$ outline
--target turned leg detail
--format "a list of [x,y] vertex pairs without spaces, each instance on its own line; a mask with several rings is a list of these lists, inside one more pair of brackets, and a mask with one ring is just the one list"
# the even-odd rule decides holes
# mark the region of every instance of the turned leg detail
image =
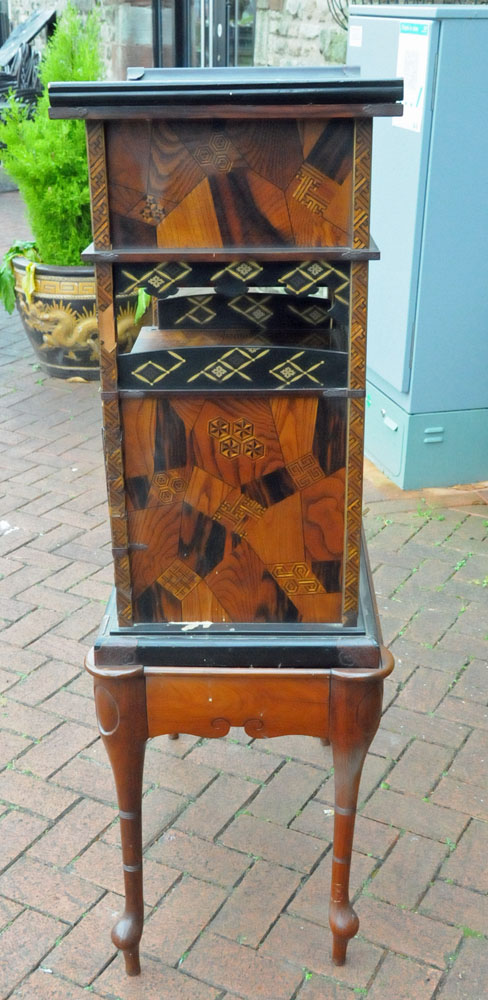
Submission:
[[355,678],[352,670],[348,678],[343,672],[332,672],[331,681],[330,740],[333,754],[335,793],[334,833],[329,921],[333,936],[332,958],[335,965],[344,965],[348,942],[358,932],[359,920],[349,900],[349,880],[357,800],[362,770],[367,751],[378,727],[381,711],[383,680],[369,681]]
[[139,945],[143,927],[142,824],[141,808],[144,759],[147,736],[147,726],[145,696],[145,682],[143,677],[126,678],[120,676],[116,678],[104,677],[95,679],[94,689],[99,729],[112,767],[116,786],[119,809],[125,893],[125,907],[124,912],[112,930],[112,939],[115,945],[123,951],[128,975],[140,974]]

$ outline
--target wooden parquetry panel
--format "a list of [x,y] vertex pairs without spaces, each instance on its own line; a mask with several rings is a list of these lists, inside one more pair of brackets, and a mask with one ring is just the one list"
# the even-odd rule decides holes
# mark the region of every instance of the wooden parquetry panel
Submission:
[[231,121],[111,122],[107,124],[107,154],[112,242],[116,245],[159,246],[169,249],[246,246],[285,247],[345,246],[350,242],[352,233],[352,197],[353,121],[345,118],[320,121]]
[[330,622],[340,620],[343,564],[346,399],[214,396],[171,399],[157,396],[121,400],[134,620],[143,621]]

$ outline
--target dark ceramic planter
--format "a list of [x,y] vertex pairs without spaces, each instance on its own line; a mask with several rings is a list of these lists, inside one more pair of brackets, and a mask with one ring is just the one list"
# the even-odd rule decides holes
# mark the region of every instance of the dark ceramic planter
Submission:
[[[15,279],[16,303],[26,332],[36,354],[42,370],[52,376],[65,379],[94,380],[99,379],[99,337],[96,310],[94,269],[89,267],[61,267],[45,265],[35,265],[35,288],[29,304],[22,283],[26,270],[27,258],[14,257],[13,264]],[[119,349],[123,352],[130,351],[143,321],[135,322],[136,296],[119,296],[116,303]]]

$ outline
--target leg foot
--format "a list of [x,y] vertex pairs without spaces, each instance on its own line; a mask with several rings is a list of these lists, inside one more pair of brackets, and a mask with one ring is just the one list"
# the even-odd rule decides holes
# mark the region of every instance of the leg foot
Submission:
[[359,920],[349,900],[349,881],[354,829],[359,786],[364,760],[369,746],[378,726],[381,708],[382,683],[348,679],[342,675],[332,676],[330,727],[330,739],[333,754],[335,793],[333,854],[329,920],[333,938],[332,960],[335,965],[345,964],[348,941],[358,932]]
[[139,955],[139,946],[133,950],[124,952],[124,956],[126,972],[128,976],[136,976],[140,975],[141,971]]
[[147,729],[144,678],[138,676],[129,678],[95,678],[95,697],[99,726],[104,744],[112,766],[116,785],[119,810],[125,895],[125,909],[112,931],[112,939],[115,945],[123,951],[128,975],[133,976],[140,974],[139,944],[142,933],[144,916],[142,872],[142,818],[141,811],[143,770]]
[[333,936],[332,957],[333,964],[337,966],[341,966],[345,964],[347,947],[349,938],[341,937],[335,935]]
[[142,924],[138,925],[137,919],[126,911],[113,928],[111,936],[114,944],[123,952],[127,976],[134,976],[139,975],[141,971],[139,956],[139,943],[142,933]]

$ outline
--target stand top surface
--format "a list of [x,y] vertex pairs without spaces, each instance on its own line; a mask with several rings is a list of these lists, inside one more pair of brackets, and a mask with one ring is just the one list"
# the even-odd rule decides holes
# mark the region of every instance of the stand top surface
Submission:
[[176,112],[187,117],[199,117],[206,109],[216,115],[238,113],[238,109],[246,115],[267,117],[274,112],[280,117],[287,108],[290,115],[322,108],[342,107],[344,116],[387,114],[400,114],[404,83],[400,79],[363,80],[356,67],[340,67],[274,68],[263,67],[214,69],[147,69],[139,67],[128,70],[128,81],[98,82],[57,82],[49,85],[51,117],[104,118],[129,117],[136,112],[147,117],[163,117]]

